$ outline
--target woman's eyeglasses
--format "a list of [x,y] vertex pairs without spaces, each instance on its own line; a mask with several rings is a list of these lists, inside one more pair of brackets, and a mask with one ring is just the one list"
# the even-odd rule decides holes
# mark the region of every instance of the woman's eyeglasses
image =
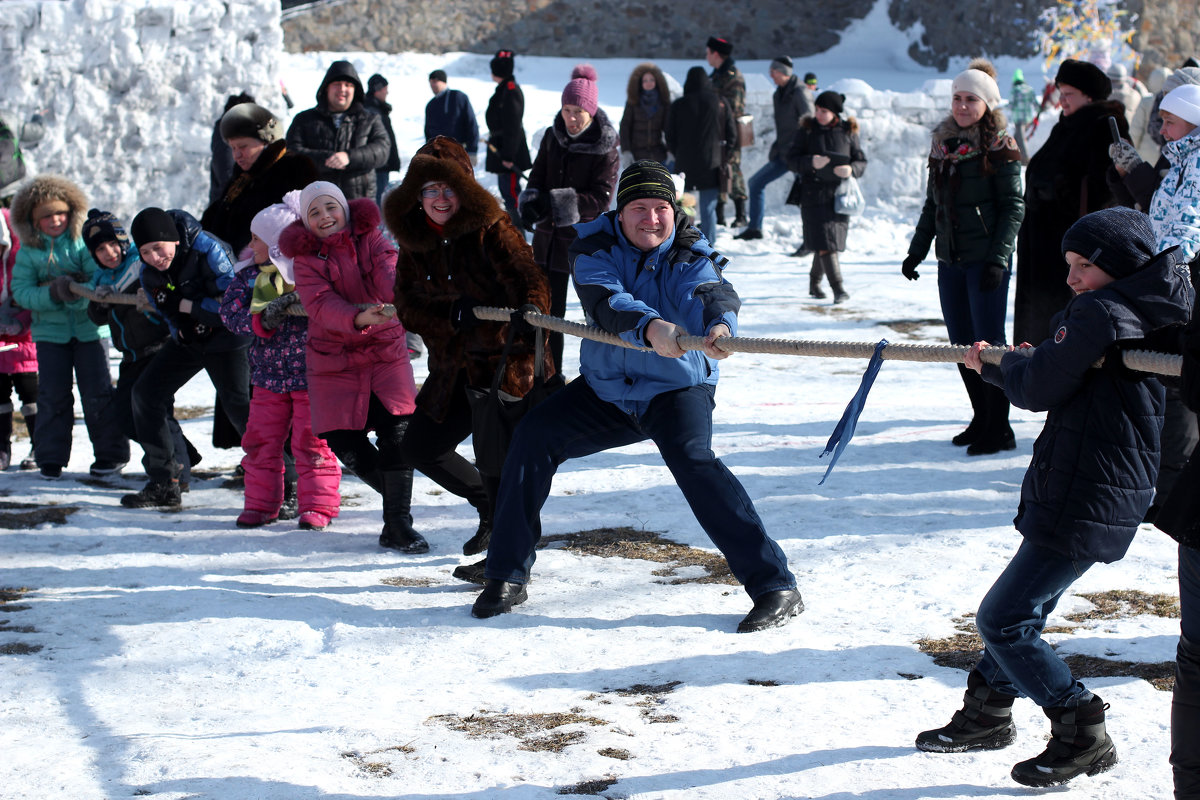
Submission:
[[455,191],[451,188],[447,186],[442,187],[431,186],[421,190],[421,196],[426,199],[436,199],[439,197],[443,197],[447,199],[453,199],[456,195]]

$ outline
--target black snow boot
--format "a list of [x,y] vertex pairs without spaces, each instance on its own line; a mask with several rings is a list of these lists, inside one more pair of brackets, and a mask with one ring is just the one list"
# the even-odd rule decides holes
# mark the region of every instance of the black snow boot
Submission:
[[1092,776],[1111,769],[1118,761],[1113,742],[1106,733],[1104,712],[1109,707],[1097,695],[1085,704],[1074,708],[1059,707],[1043,708],[1044,712],[1051,722],[1051,738],[1045,750],[1037,757],[1015,764],[1010,775],[1017,782],[1027,786],[1044,787],[1064,784],[1081,774]]
[[950,723],[942,728],[921,732],[916,739],[916,747],[920,750],[930,752],[957,753],[975,750],[993,750],[1005,748],[1015,740],[1016,730],[1012,720],[1011,710],[1015,697],[993,691],[978,671],[972,670],[968,676],[963,708],[955,712]]
[[1172,700],[1171,735],[1172,740],[1170,762],[1173,769],[1175,796],[1180,800],[1200,798],[1200,749],[1195,745],[1200,739],[1200,644],[1181,636],[1177,649],[1174,690]]
[[0,471],[9,469],[11,461],[11,445],[12,423],[13,415],[12,410],[12,406],[8,405],[8,411],[0,414]]
[[987,425],[986,418],[987,409],[984,395],[985,383],[980,375],[963,364],[958,364],[958,370],[970,401],[973,413],[972,418],[966,429],[952,438],[952,443],[957,446],[968,446],[974,444],[982,435]]
[[982,395],[986,411],[986,425],[976,440],[967,447],[967,456],[988,455],[1016,449],[1015,436],[1009,422],[1010,403],[1002,388],[983,382]]
[[412,528],[411,497],[413,474],[411,468],[396,470],[388,470],[380,472],[382,482],[383,514],[384,526],[379,539],[380,546],[406,553],[415,554],[428,552],[430,547],[427,541]]
[[726,227],[725,210],[725,202],[722,200],[718,200],[716,207],[716,222],[718,226]]
[[290,520],[295,519],[299,516],[298,501],[298,492],[296,480],[285,480],[283,500],[278,515],[278,520]]
[[848,293],[844,291],[838,253],[831,251],[823,254],[824,270],[826,276],[833,291],[833,304],[839,304],[850,298]]
[[821,287],[824,274],[824,268],[822,256],[819,254],[813,254],[813,261],[810,270],[810,297],[817,299],[825,299],[826,295]]
[[746,215],[746,198],[734,198],[733,200],[735,211],[735,219],[733,223],[734,227],[742,228],[748,226],[748,219]]
[[492,518],[489,506],[479,510],[479,523],[476,533],[463,545],[462,554],[469,556],[486,552],[489,544],[492,531]]
[[122,496],[120,500],[122,506],[129,508],[148,508],[152,507],[179,508],[181,504],[181,494],[178,480],[170,480],[159,482],[151,480],[138,492]]
[[30,452],[28,456],[21,461],[19,469],[25,471],[34,470],[38,468],[34,454],[33,444],[34,440],[34,433],[37,415],[36,411],[29,413],[23,406],[22,413],[29,437],[30,441]]

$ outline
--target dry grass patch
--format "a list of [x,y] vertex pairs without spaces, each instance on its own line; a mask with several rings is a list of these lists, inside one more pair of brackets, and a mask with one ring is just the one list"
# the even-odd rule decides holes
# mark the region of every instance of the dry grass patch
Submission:
[[342,757],[350,761],[362,772],[369,777],[384,778],[393,776],[394,772],[388,762],[372,758],[381,754],[398,753],[408,756],[416,751],[410,744],[405,744],[362,753],[355,751],[342,752]]
[[[690,584],[718,584],[738,585],[722,555],[693,548],[665,539],[658,533],[625,527],[597,529],[574,533],[543,536],[538,547],[558,542],[565,543],[564,550],[580,555],[634,559],[661,563],[668,566],[652,571],[654,575],[671,579],[663,582],[671,585]],[[694,577],[675,577],[679,569],[688,566],[701,566],[707,574]]]
[[214,407],[210,406],[180,406],[176,405],[174,411],[174,418],[179,421],[195,419],[211,415],[214,411]]
[[13,530],[24,529],[32,529],[48,523],[58,525],[64,524],[69,516],[80,509],[75,506],[45,506],[34,504],[4,501],[0,501],[0,528]]
[[557,729],[570,725],[602,726],[609,724],[604,720],[583,714],[577,711],[544,713],[508,714],[486,711],[464,717],[456,714],[437,715],[429,718],[428,722],[437,722],[451,729],[465,734],[470,738],[509,736],[519,740],[518,749],[536,752],[562,752],[566,747],[586,741],[586,732],[581,730],[561,731]]
[[24,655],[37,653],[43,649],[41,645],[30,645],[22,643],[4,643],[0,645],[0,655]]
[[909,336],[909,338],[921,338],[915,335],[925,328],[933,326],[940,327],[944,324],[942,319],[920,319],[918,320],[899,320],[883,321],[878,324],[888,327],[897,332]]
[[[1096,604],[1096,610],[1067,616],[1077,621],[1115,619],[1149,613],[1165,617],[1178,616],[1178,598],[1168,595],[1151,595],[1131,590],[1117,590],[1080,596]],[[1174,685],[1174,662],[1142,663],[1075,654],[1061,655],[1077,678],[1108,677],[1137,677],[1145,680],[1160,691],[1171,691]],[[936,665],[970,671],[979,660],[983,645],[971,614],[953,620],[958,633],[941,639],[920,639],[916,643],[921,651],[931,656]],[[1082,626],[1047,626],[1046,632],[1073,634]],[[920,677],[901,673],[908,680]]]
[[631,752],[622,748],[608,747],[598,749],[597,753],[602,756],[620,760],[630,760],[634,758]]
[[386,585],[398,587],[427,587],[437,585],[438,581],[428,578],[413,578],[402,576],[395,576],[381,579],[381,583]]
[[682,685],[682,681],[671,681],[661,684],[635,684],[628,687],[613,689],[605,689],[604,694],[614,694],[624,697],[634,697],[641,698],[631,705],[639,708],[642,718],[647,722],[652,724],[671,723],[679,721],[679,717],[672,714],[658,713],[665,700],[665,696],[674,691],[677,686]]

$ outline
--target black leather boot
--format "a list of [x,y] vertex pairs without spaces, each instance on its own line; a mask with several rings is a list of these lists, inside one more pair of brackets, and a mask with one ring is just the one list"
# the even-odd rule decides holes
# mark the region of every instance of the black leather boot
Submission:
[[746,227],[748,224],[748,219],[746,215],[746,198],[734,198],[735,218],[733,225],[735,227]]
[[405,469],[381,471],[384,527],[379,538],[380,546],[406,553],[415,554],[428,552],[430,547],[427,541],[412,528],[411,499],[413,473],[410,467]]
[[987,410],[984,395],[985,383],[980,375],[963,364],[958,364],[958,370],[969,398],[973,412],[971,421],[966,429],[952,438],[952,443],[957,446],[967,446],[975,443],[982,435],[987,426],[986,416]]
[[824,274],[823,255],[819,254],[813,254],[813,260],[810,272],[810,297],[817,299],[825,299],[827,295],[824,292],[821,287]]
[[986,410],[986,426],[977,440],[967,447],[967,455],[972,456],[992,454],[1015,449],[1015,435],[1009,423],[1010,404],[1002,389],[983,381],[982,395]]
[[37,416],[36,411],[32,413],[28,413],[23,406],[22,412],[24,420],[30,440],[30,454],[20,462],[20,470],[28,471],[37,469],[37,464],[35,459],[33,446],[36,421]]
[[838,254],[831,251],[824,254],[823,258],[825,274],[833,291],[833,304],[839,304],[850,298],[848,294],[844,289]]
[[722,200],[718,200],[716,207],[716,224],[723,227],[726,226],[725,211],[725,202]]
[[11,461],[11,445],[12,423],[13,415],[11,405],[8,405],[8,411],[0,414],[0,471],[8,469]]
[[1016,739],[1016,730],[1012,720],[1011,708],[1016,697],[992,691],[981,674],[976,669],[969,672],[963,708],[955,712],[950,723],[942,728],[921,732],[916,739],[916,747],[922,751],[946,753],[957,753],[975,750],[990,750],[1001,749],[1011,744]]
[[1026,786],[1043,787],[1061,785],[1082,774],[1093,776],[1112,768],[1118,761],[1112,739],[1106,734],[1105,711],[1108,706],[1097,696],[1093,696],[1089,702],[1074,708],[1059,707],[1043,708],[1044,712],[1051,722],[1051,738],[1045,750],[1036,757],[1016,764],[1011,771],[1011,778]]

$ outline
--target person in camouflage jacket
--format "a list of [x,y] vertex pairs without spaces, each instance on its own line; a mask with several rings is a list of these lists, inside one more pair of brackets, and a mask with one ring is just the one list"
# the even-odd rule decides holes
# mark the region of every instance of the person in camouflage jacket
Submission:
[[[736,121],[745,114],[745,103],[746,93],[744,77],[731,56],[733,45],[726,38],[710,37],[706,46],[706,60],[713,69],[710,78],[718,95],[726,101]],[[735,139],[734,149],[727,160],[733,177],[727,191],[722,191],[718,199],[717,212],[717,225],[725,225],[724,206],[727,196],[734,200],[736,218],[733,224],[738,227],[744,227],[749,224],[746,214],[747,186],[740,167],[741,155],[740,147]]]

